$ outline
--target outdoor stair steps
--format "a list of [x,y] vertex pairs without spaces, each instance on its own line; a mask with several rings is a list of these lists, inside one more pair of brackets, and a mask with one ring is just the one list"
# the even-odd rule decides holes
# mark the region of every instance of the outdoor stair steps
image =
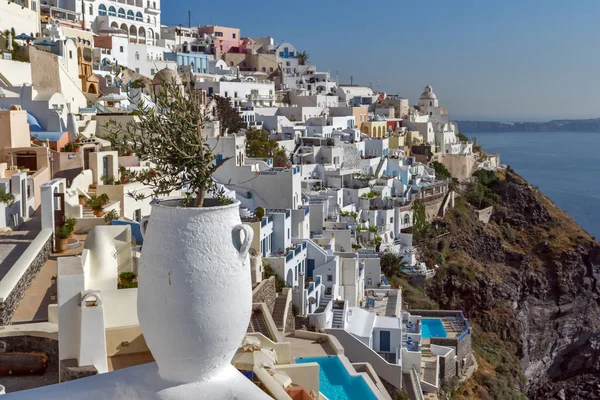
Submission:
[[266,337],[270,337],[270,336],[264,317],[261,312],[253,311],[251,317],[249,325],[246,332],[250,333],[254,332],[261,333]]
[[279,330],[283,330],[285,324],[286,316],[284,315],[286,303],[286,297],[282,296],[277,296],[275,304],[273,311],[273,319],[276,325]]
[[331,295],[323,295],[320,300],[319,306],[315,311],[315,313],[320,313],[324,312],[329,302],[331,301],[332,297]]
[[333,315],[332,328],[336,329],[337,328],[341,329],[342,328],[343,328],[344,313],[343,308],[333,308]]

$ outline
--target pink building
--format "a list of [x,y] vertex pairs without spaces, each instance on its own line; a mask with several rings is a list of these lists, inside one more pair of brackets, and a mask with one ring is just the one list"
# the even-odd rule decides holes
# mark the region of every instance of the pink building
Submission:
[[211,25],[199,26],[198,29],[199,36],[203,34],[209,34],[215,37],[215,41],[214,45],[215,49],[215,56],[226,53],[233,52],[241,52],[239,51],[241,41],[240,34],[240,29]]

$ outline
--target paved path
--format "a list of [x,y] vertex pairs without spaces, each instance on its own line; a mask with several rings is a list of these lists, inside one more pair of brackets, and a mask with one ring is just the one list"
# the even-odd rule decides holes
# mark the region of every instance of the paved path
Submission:
[[48,320],[48,305],[56,303],[56,300],[51,300],[51,293],[57,291],[56,284],[52,284],[51,280],[53,276],[57,276],[57,258],[65,256],[81,255],[87,234],[81,235],[77,235],[73,236],[80,241],[80,245],[77,249],[68,250],[59,254],[52,254],[42,268],[25,293],[24,297],[17,307],[13,316],[12,323],[39,322]]

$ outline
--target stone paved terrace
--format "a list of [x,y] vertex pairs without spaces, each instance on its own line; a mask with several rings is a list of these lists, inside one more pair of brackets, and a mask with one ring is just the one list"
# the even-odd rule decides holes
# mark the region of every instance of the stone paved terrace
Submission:
[[291,333],[284,338],[283,342],[289,342],[291,345],[291,354],[292,358],[301,357],[318,357],[330,355],[335,355],[335,353],[328,343],[319,344],[314,340],[294,337]]
[[48,320],[48,305],[57,302],[51,299],[51,293],[56,291],[56,284],[51,283],[52,276],[57,276],[57,257],[81,255],[87,234],[79,235],[75,233],[74,238],[80,240],[80,247],[68,250],[59,254],[53,253],[44,265],[25,293],[24,297],[17,307],[13,316],[12,323],[40,322]]
[[[384,297],[381,295],[375,298],[375,305],[374,309],[370,309],[363,308],[367,311],[375,312],[378,316],[401,317],[401,315],[396,315],[397,297],[390,296]],[[363,307],[366,307],[366,302],[367,301],[363,302]],[[384,293],[385,291],[379,290],[379,293]],[[367,289],[367,292],[371,293],[371,290]]]

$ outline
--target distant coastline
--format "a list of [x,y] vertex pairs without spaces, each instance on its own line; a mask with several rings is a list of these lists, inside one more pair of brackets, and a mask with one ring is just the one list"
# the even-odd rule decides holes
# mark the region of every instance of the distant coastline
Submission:
[[465,133],[492,132],[584,132],[600,132],[600,118],[596,119],[566,120],[554,120],[547,122],[501,122],[479,121],[465,120],[467,121],[456,121],[460,132]]

